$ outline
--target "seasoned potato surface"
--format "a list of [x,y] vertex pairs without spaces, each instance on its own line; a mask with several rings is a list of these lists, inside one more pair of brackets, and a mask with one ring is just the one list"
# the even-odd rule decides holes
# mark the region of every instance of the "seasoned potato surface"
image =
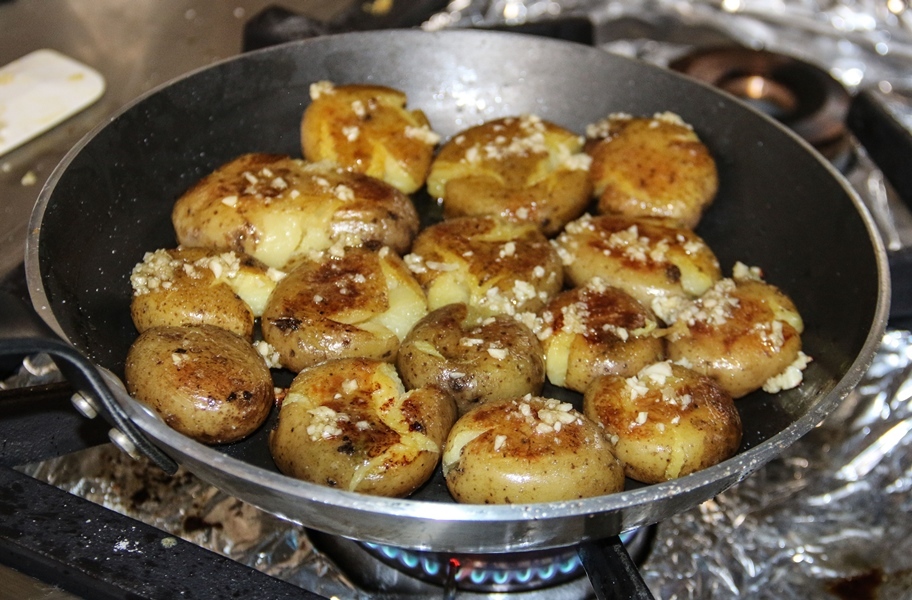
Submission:
[[465,304],[451,304],[433,311],[415,325],[400,346],[397,364],[405,385],[410,388],[436,385],[455,398],[461,415],[477,404],[498,399],[519,397],[528,393],[539,394],[545,379],[543,351],[539,341],[528,327],[505,315],[487,318],[480,321],[468,318],[468,310]]
[[655,333],[657,323],[655,316],[637,300],[619,288],[607,285],[599,278],[594,278],[584,286],[565,291],[552,299],[542,312],[538,329],[545,350],[548,380],[553,384],[583,393],[595,377],[607,374],[632,377],[642,368],[664,358],[664,343]]
[[587,214],[570,224],[555,241],[564,265],[567,279],[575,285],[583,285],[594,277],[600,277],[608,284],[622,289],[650,308],[655,298],[676,297],[698,297],[722,277],[718,260],[709,246],[693,232],[667,219],[639,219],[613,215],[591,216]]
[[228,162],[193,186],[176,201],[172,214],[172,220],[179,244],[245,252],[271,267],[285,269],[294,260],[329,249],[366,245],[376,248],[385,244],[401,254],[408,249],[419,226],[417,212],[410,198],[392,186],[372,177],[347,171],[325,162],[311,163],[285,156],[266,154],[246,154]]
[[410,254],[404,258],[426,292],[430,310],[454,303],[466,303],[472,317],[537,311],[562,288],[563,271],[558,253],[534,224],[508,221],[497,217],[463,217],[449,220],[425,228],[416,239]]
[[641,482],[656,483],[684,476],[716,464],[732,456],[741,444],[742,424],[732,398],[719,384],[710,378],[669,362],[659,362],[642,369],[637,375],[628,378],[612,375],[597,378],[584,394],[584,413],[603,427],[606,434],[613,441],[627,476]]
[[734,278],[720,280],[710,291],[695,301],[671,302],[659,316],[672,325],[668,337],[668,357],[675,362],[681,362],[698,372],[713,377],[736,399],[762,387],[771,393],[797,386],[802,380],[802,372],[810,359],[800,351],[802,346],[800,335],[803,330],[803,321],[792,300],[776,287],[748,274],[747,268],[739,264]]
[[363,248],[352,248],[340,256],[326,255],[320,260],[305,261],[293,270],[280,282],[270,297],[261,321],[264,339],[278,351],[282,366],[296,372],[331,358],[366,357],[395,362],[399,345],[417,321],[428,312],[424,293],[399,256],[385,247],[376,253]]
[[718,176],[714,159],[692,128],[677,115],[666,112],[649,118],[618,114],[612,115],[588,127],[586,149],[592,158],[590,170],[600,213],[642,217],[663,217],[675,219],[690,228],[696,227],[705,209],[712,203],[718,188]]
[[574,409],[571,404],[534,396],[488,402],[478,406],[461,417],[450,431],[443,456],[443,470],[450,493],[459,502],[477,504],[501,504],[561,501],[602,495],[620,491],[624,484],[623,470],[610,443],[595,423]]
[[333,360],[302,371],[293,381],[281,406],[278,423],[269,440],[270,450],[278,468],[287,475],[322,485],[362,493],[386,496],[404,496],[412,492],[429,478],[438,463],[445,438],[456,417],[456,409],[452,399],[436,387],[423,388],[406,392],[393,366],[385,362],[360,358]]
[[301,130],[303,156],[310,161],[329,161],[350,170],[381,179],[407,194],[415,192],[424,184],[439,136],[431,130],[429,122],[421,110],[407,110],[407,96],[399,90],[377,85],[335,85],[327,80],[311,85],[311,102],[303,114]]
[[199,248],[176,248],[146,253],[142,262],[136,265],[131,274],[132,297],[131,316],[138,331],[142,332],[152,327],[210,324],[224,328],[248,339],[252,339],[255,318],[261,315],[268,297],[283,274],[246,255]]
[[582,152],[583,139],[570,131],[533,115],[497,119],[471,128],[456,136],[443,146],[432,164],[427,184],[429,193],[434,197],[442,199],[445,217],[491,215],[538,224],[546,235],[554,235],[568,222],[581,214],[590,201],[591,185],[588,174],[589,156]]

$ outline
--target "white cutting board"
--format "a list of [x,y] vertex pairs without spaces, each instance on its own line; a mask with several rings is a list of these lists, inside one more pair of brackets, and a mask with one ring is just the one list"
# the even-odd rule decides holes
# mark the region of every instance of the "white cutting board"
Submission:
[[99,73],[83,64],[53,50],[43,49],[28,54],[0,68],[0,156],[41,134],[92,104],[104,93],[105,80]]

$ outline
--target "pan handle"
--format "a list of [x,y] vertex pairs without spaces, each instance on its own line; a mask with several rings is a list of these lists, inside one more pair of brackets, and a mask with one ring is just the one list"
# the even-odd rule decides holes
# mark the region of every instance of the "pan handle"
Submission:
[[156,446],[142,433],[117,402],[102,375],[92,362],[72,346],[57,337],[34,313],[26,307],[21,299],[4,290],[0,290],[0,355],[22,357],[42,353],[50,355],[61,372],[80,394],[89,396],[95,401],[93,406],[99,406],[104,416],[113,426],[110,436],[115,444],[122,448],[130,448],[146,457],[168,474],[176,473],[178,464]]
[[614,536],[601,540],[582,542],[578,548],[578,555],[591,583],[598,600],[653,600],[655,599],[619,537]]

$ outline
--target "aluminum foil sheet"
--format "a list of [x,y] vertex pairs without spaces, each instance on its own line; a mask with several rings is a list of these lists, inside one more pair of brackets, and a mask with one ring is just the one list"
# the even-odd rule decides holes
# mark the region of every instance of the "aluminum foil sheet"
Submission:
[[[887,333],[868,373],[835,414],[773,462],[720,496],[658,525],[654,548],[640,569],[655,596],[664,600],[793,599],[912,599],[912,332],[894,329]],[[779,51],[822,65],[848,88],[912,89],[912,15],[906,0],[705,0],[699,1],[653,0],[641,2],[583,0],[453,0],[447,9],[426,22],[426,29],[511,24],[583,13],[596,22],[598,46],[662,65],[690,48],[695,40],[679,35],[683,28],[712,40],[727,38],[751,47]],[[365,599],[370,595],[356,588],[337,565],[313,546],[305,531],[218,491],[183,470],[171,478],[144,461],[134,461],[107,445],[21,468],[30,475],[326,597]],[[907,216],[897,225],[882,178],[859,147],[856,167],[847,177],[872,210],[889,248],[902,246]],[[17,379],[0,383],[0,388],[52,380],[56,376],[38,359],[26,365]],[[638,27],[620,31],[614,24],[632,19]],[[625,36],[625,31],[647,32],[653,35]]]
[[445,11],[433,16],[424,26],[428,29],[489,26],[544,20],[558,16],[584,15],[599,23],[612,23],[631,18],[661,28],[670,22],[696,29],[710,27],[749,47],[788,52],[797,57],[826,63],[840,80],[851,87],[887,79],[894,85],[912,88],[912,74],[903,66],[912,56],[912,11],[907,0],[649,0],[634,2],[626,0],[452,0]]
[[655,549],[643,568],[645,579],[657,597],[669,600],[759,598],[779,599],[839,598],[849,600],[912,598],[912,400],[912,334],[907,331],[889,331],[885,337],[870,370],[836,413],[783,454],[740,484],[694,510],[679,515],[659,525]]
[[[658,525],[653,549],[640,570],[655,596],[664,600],[795,599],[822,598],[851,600],[912,598],[912,332],[894,329],[885,335],[872,367],[836,413],[768,465],[713,500]],[[227,495],[182,470],[172,478],[144,461],[133,461],[108,444],[22,468],[32,476],[323,596],[354,599],[371,597],[351,583],[343,571],[311,544],[306,531]]]

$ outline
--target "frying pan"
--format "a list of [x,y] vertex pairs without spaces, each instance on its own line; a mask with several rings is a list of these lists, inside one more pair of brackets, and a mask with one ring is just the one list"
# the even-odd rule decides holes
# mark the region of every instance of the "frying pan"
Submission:
[[[767,462],[816,425],[839,403],[866,370],[885,328],[890,285],[884,250],[867,211],[839,174],[789,131],[731,97],[677,74],[581,45],[507,33],[468,31],[425,32],[413,30],[341,34],[259,50],[187,75],[142,97],[91,134],[66,156],[42,191],[32,217],[26,253],[27,278],[35,310],[54,331],[108,372],[117,410],[163,453],[210,483],[265,510],[325,532],[367,541],[438,552],[510,552],[566,546],[601,538],[663,519],[715,496]],[[717,159],[720,176],[719,196],[697,230],[715,250],[726,271],[738,260],[763,267],[768,280],[791,295],[806,321],[805,351],[813,357],[801,387],[772,396],[759,391],[737,402],[744,425],[744,443],[736,457],[701,472],[666,483],[644,486],[632,482],[623,493],[582,500],[526,505],[458,505],[449,498],[440,474],[408,499],[369,497],[294,480],[277,473],[265,447],[269,423],[247,441],[207,448],[175,432],[116,386],[128,348],[137,335],[129,316],[130,272],[146,251],[176,245],[170,221],[172,203],[187,187],[221,164],[245,152],[299,153],[299,119],[309,100],[308,86],[318,80],[377,83],[406,91],[410,107],[425,110],[434,129],[445,137],[490,118],[531,112],[582,134],[585,125],[616,111],[646,115],[671,110],[690,122]],[[434,203],[420,196],[415,202],[431,216]]]

